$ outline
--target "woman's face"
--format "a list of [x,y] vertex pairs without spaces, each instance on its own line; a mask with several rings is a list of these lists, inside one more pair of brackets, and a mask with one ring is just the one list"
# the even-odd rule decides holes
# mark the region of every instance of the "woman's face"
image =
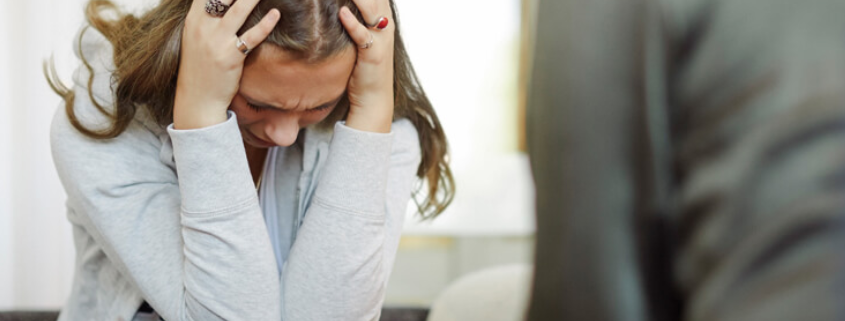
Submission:
[[264,148],[275,146],[289,146],[294,143],[301,128],[320,122],[330,114],[346,91],[347,84],[353,70],[356,58],[356,52],[353,45],[336,55],[319,62],[310,64],[292,57],[284,51],[268,46],[262,46],[261,50],[255,50],[245,64],[238,93],[233,100],[230,109],[235,112],[244,141],[253,147]]

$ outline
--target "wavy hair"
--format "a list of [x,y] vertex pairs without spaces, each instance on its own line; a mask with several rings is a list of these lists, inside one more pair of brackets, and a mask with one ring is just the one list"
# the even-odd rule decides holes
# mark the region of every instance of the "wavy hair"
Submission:
[[[160,4],[139,16],[123,13],[110,0],[90,0],[86,7],[85,16],[90,26],[102,33],[113,46],[115,68],[112,81],[116,86],[113,91],[115,104],[113,112],[108,110],[94,99],[92,89],[93,71],[90,78],[87,95],[96,108],[110,120],[110,126],[102,130],[95,130],[85,127],[76,116],[73,104],[76,93],[59,82],[53,62],[45,62],[45,76],[52,89],[64,99],[66,112],[71,123],[81,133],[96,139],[108,139],[120,135],[134,118],[137,108],[145,108],[162,127],[172,122],[181,40],[185,19],[193,0],[162,0]],[[396,26],[394,53],[394,118],[408,118],[418,130],[422,159],[416,175],[426,183],[418,187],[415,197],[424,192],[422,200],[415,198],[420,215],[425,219],[435,218],[453,201],[455,185],[448,162],[448,143],[438,117],[419,82],[406,51],[401,35],[394,0],[389,0]],[[337,17],[340,7],[347,6],[363,22],[361,15],[352,0],[262,0],[251,13],[240,33],[257,24],[270,9],[277,8],[281,14],[280,22],[261,46],[272,45],[309,62],[319,61],[333,56],[354,43]],[[350,105],[345,96],[337,107],[319,126],[328,126],[345,118]],[[92,72],[91,64],[82,56],[83,65]]]

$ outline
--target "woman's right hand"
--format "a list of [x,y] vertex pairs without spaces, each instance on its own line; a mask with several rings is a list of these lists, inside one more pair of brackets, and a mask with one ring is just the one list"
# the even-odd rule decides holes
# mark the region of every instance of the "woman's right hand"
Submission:
[[[205,11],[206,0],[194,0],[186,19],[182,35],[180,60],[174,104],[173,119],[175,129],[196,129],[218,124],[226,121],[228,108],[238,89],[246,55],[237,49],[237,33],[253,9],[260,0],[239,0],[233,3],[223,17],[213,17]],[[261,22],[244,33],[241,38],[251,50],[264,41],[278,22],[280,15],[278,9],[273,9],[264,16]],[[231,4],[233,0],[220,0],[224,3]]]

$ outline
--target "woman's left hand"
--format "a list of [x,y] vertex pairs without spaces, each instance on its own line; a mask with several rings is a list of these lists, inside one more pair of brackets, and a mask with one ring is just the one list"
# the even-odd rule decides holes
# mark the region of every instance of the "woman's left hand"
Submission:
[[394,107],[393,78],[394,43],[395,23],[390,5],[389,0],[354,0],[365,21],[371,24],[376,24],[382,16],[388,19],[388,25],[383,29],[366,26],[360,23],[347,7],[340,8],[339,16],[340,20],[357,46],[357,61],[348,85],[348,96],[350,104],[350,108],[345,125],[355,129],[374,132],[388,133],[392,122]]

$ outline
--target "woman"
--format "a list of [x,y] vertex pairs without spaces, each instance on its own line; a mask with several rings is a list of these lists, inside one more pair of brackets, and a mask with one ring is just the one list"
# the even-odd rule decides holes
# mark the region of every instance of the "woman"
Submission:
[[112,2],[92,0],[86,14],[91,27],[80,32],[77,54],[85,64],[74,76],[75,88],[67,89],[50,77],[55,90],[65,98],[66,108],[56,113],[51,134],[55,164],[68,195],[68,217],[73,226],[78,256],[73,290],[59,320],[237,320],[372,320],[378,317],[398,244],[403,217],[417,177],[426,179],[427,194],[418,209],[424,217],[433,217],[443,211],[453,196],[453,183],[445,157],[447,144],[437,117],[417,81],[398,32],[392,0],[260,0],[218,1],[165,0],[141,17],[114,13]]

